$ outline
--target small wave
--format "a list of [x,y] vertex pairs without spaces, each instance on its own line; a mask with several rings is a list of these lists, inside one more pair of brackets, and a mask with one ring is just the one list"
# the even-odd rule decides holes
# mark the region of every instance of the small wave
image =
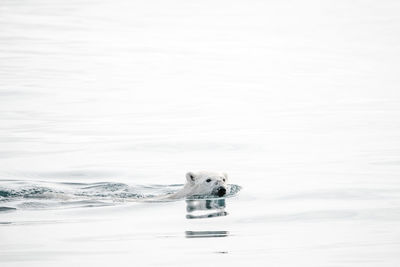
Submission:
[[214,195],[194,195],[187,199],[216,199],[227,198],[235,196],[241,189],[242,188],[238,185],[231,184],[233,185],[229,185],[228,190],[229,190],[228,194],[227,194],[223,197],[217,197]]
[[0,212],[6,212],[15,211],[16,209],[17,208],[9,207],[0,207]]
[[[144,200],[165,195],[173,194],[182,188],[183,184],[159,185],[137,185],[133,186],[123,183],[109,182],[87,183],[67,183],[33,182],[17,180],[0,181],[0,203],[7,203],[10,209],[46,209],[61,208],[84,207],[97,207],[111,205],[127,201]],[[230,185],[228,193],[224,198],[234,196],[242,187],[235,185]],[[194,196],[193,199],[212,199],[216,196]],[[0,211],[7,211],[5,209]]]

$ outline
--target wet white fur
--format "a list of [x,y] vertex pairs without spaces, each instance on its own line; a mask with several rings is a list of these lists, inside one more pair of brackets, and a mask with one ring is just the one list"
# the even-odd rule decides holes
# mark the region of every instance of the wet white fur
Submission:
[[[202,171],[197,172],[188,172],[186,175],[186,182],[183,188],[179,191],[169,196],[169,198],[175,198],[173,199],[188,197],[195,195],[210,195],[213,191],[222,186],[228,191],[228,186],[227,184],[228,180],[228,176],[226,173],[214,172]],[[211,182],[207,182],[206,179],[211,179]]]

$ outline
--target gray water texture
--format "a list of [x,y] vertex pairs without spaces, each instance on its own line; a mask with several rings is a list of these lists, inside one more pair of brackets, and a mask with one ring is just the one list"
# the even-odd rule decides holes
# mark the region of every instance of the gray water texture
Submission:
[[[36,209],[45,208],[49,209],[66,208],[91,207],[96,207],[104,205],[114,205],[126,202],[133,202],[137,201],[146,202],[160,202],[175,201],[182,200],[177,198],[168,199],[167,197],[177,192],[183,188],[183,184],[161,185],[129,185],[122,183],[108,182],[86,183],[71,183],[67,182],[61,183],[54,183],[38,181],[31,181],[8,180],[0,182],[0,210],[5,212],[20,209]],[[228,192],[222,199],[235,196],[241,189],[239,185],[228,185]],[[194,199],[198,200],[203,199],[218,199],[218,197],[210,195],[200,195],[198,196],[191,196],[184,199]]]
[[[43,0],[0,0],[0,266],[110,266],[321,266],[399,266],[400,262],[400,82],[400,36],[399,1],[233,1],[217,0],[213,1]],[[185,182],[185,172],[199,170],[228,172],[229,183],[242,189],[223,199],[185,199],[169,202],[129,201],[176,192]]]

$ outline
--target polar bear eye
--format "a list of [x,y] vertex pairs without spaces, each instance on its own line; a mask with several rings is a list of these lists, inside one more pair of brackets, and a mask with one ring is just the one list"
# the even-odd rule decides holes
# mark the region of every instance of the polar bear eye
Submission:
[[225,182],[225,178],[224,177],[223,182]]
[[210,178],[206,180],[207,183],[211,182],[211,179]]

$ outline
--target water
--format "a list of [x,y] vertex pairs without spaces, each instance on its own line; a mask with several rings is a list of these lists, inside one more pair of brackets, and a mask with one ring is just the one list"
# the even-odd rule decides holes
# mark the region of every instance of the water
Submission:
[[[400,130],[399,54],[400,6],[397,1],[364,2],[334,1],[144,1],[106,0],[72,1],[57,0],[19,1],[1,0],[0,8],[0,266],[138,265],[143,266],[228,266],[397,266],[400,262],[400,180]],[[176,190],[185,182],[185,172],[198,170],[226,171],[229,175],[231,184],[241,186],[240,191],[225,199],[202,199],[152,203],[135,200]]]

